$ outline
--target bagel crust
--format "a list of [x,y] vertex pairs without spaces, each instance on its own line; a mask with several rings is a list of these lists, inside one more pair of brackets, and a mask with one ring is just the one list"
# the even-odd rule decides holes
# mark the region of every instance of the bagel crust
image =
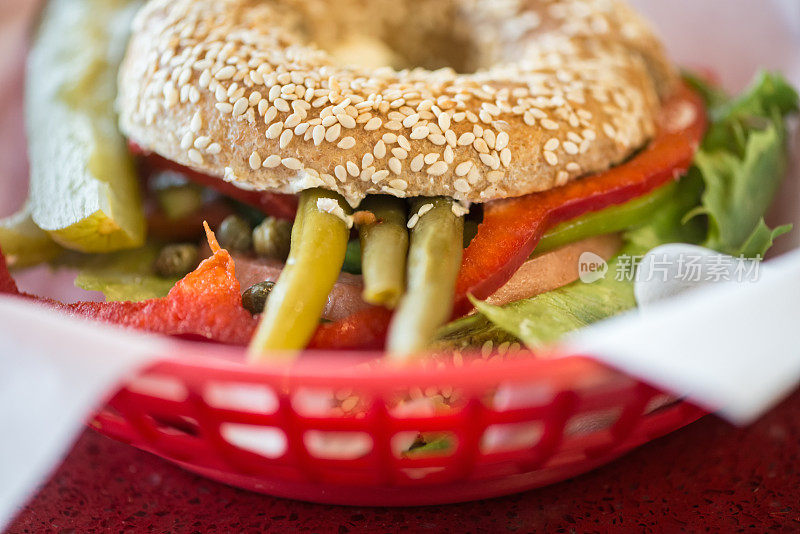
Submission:
[[[677,78],[653,32],[620,0],[217,0],[150,0],[138,15],[119,79],[118,107],[122,132],[143,148],[246,189],[293,193],[319,186],[341,193],[353,207],[368,194],[388,194],[400,197],[445,195],[466,202],[483,202],[546,190],[606,169],[626,159],[654,135],[661,99],[672,91]],[[379,67],[349,61],[360,52],[369,61],[395,65]]]

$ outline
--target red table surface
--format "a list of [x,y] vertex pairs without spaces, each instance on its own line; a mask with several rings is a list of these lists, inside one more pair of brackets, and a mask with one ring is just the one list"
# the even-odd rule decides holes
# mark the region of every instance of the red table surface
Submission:
[[10,527],[9,533],[42,532],[409,532],[597,532],[617,531],[696,532],[773,531],[800,532],[800,391],[760,421],[742,430],[711,416],[645,446],[607,466],[580,477],[542,489],[508,497],[456,505],[394,509],[324,506],[279,499],[238,490],[192,475],[160,459],[87,430],[62,465]]

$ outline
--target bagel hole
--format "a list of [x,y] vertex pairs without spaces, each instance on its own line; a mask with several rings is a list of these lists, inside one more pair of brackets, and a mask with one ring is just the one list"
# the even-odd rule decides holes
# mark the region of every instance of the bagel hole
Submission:
[[306,12],[300,24],[306,38],[331,55],[340,65],[376,69],[387,67],[397,70],[420,68],[430,70],[449,68],[460,74],[471,74],[490,63],[476,39],[473,17],[475,13],[466,11],[455,3],[438,0],[420,0],[410,4],[403,2],[384,3],[379,1],[370,10],[355,10],[352,17],[342,18],[341,11],[348,9],[348,1],[313,5],[317,8]]
[[430,70],[449,68],[460,74],[474,73],[478,68],[474,59],[474,45],[469,38],[455,34],[449,35],[433,31],[410,40],[406,33],[398,30],[381,39],[370,35],[352,35],[327,51],[343,66],[353,66],[374,69],[385,67],[400,70],[420,68]]

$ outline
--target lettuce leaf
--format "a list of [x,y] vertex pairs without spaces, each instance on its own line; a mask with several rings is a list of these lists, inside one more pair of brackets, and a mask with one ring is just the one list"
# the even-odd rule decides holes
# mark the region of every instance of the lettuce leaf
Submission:
[[673,202],[656,214],[648,225],[625,234],[625,244],[619,254],[609,262],[609,269],[605,277],[591,284],[578,281],[559,289],[531,298],[501,306],[474,301],[478,313],[445,326],[440,333],[439,347],[463,348],[494,337],[505,342],[509,335],[533,348],[552,343],[567,333],[635,307],[632,280],[622,275],[633,259],[662,244],[676,242],[700,244],[727,254],[754,257],[762,256],[778,236],[789,231],[791,226],[770,229],[764,221],[764,216],[786,172],[787,160],[785,118],[798,110],[798,93],[778,74],[762,73],[742,96],[733,100],[697,78],[687,80],[706,98],[711,124],[693,166],[679,184]]
[[798,110],[798,96],[795,90],[778,75],[762,72],[747,92],[737,99],[724,102],[710,109],[712,122],[702,147],[695,158],[695,164],[705,183],[701,206],[691,212],[691,216],[702,215],[707,216],[709,231],[702,245],[730,255],[751,257],[762,256],[772,244],[775,238],[789,231],[790,225],[769,230],[763,218],[774,197],[787,168],[785,116]]
[[154,273],[152,266],[160,250],[158,245],[150,243],[140,248],[99,255],[74,254],[62,260],[60,264],[80,270],[74,284],[78,287],[90,291],[98,291],[103,293],[108,301],[139,301],[164,297],[177,282],[179,278],[162,278]]

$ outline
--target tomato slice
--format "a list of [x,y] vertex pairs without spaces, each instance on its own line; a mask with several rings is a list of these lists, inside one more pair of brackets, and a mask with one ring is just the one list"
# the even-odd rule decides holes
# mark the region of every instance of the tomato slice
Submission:
[[202,262],[198,268],[176,284],[167,297],[140,302],[82,302],[70,304],[20,294],[6,267],[5,261],[0,253],[0,293],[17,295],[34,300],[59,311],[108,323],[166,335],[200,339],[235,345],[247,345],[255,330],[258,320],[242,307],[239,284],[236,278],[233,259],[226,251],[220,248],[210,230],[206,228],[213,255]]
[[[671,180],[676,180],[686,172],[703,137],[707,123],[704,107],[699,95],[683,86],[664,106],[658,134],[646,148],[630,160],[602,173],[575,181],[558,188],[517,198],[487,203],[484,208],[484,218],[476,236],[465,251],[457,283],[453,317],[462,316],[472,308],[468,294],[484,300],[504,285],[530,256],[544,232],[558,224],[584,214],[625,202],[649,192]],[[323,325],[316,340],[315,348],[335,347],[340,336],[357,341],[363,338],[368,346],[346,348],[374,348],[374,333],[388,331],[390,315],[383,310],[368,309],[337,323]]]
[[267,192],[244,190],[217,177],[210,176],[174,162],[153,153],[148,153],[133,143],[129,143],[130,152],[144,156],[144,169],[145,173],[162,170],[170,170],[183,174],[191,181],[215,190],[224,195],[254,207],[266,214],[274,217],[291,221],[295,217],[298,201],[295,195]]

